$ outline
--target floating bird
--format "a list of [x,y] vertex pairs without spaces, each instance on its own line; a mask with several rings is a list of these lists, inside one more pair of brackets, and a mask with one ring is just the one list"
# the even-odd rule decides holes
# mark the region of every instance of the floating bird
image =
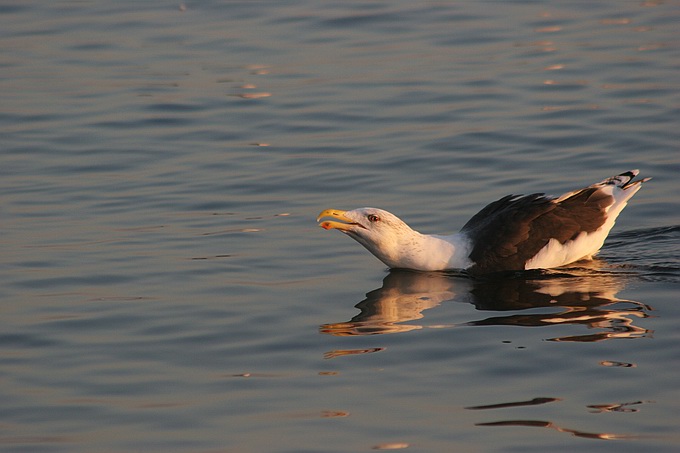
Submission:
[[579,190],[573,191],[556,198],[541,193],[528,195],[509,195],[489,204],[469,220],[458,233],[450,235],[427,235],[415,231],[395,215],[382,209],[366,207],[348,211],[329,209],[322,211],[316,220],[325,230],[336,229],[356,240],[390,268],[425,271],[462,270],[473,275],[522,270],[555,268],[593,257],[602,246],[617,217],[631,198],[649,178],[634,181],[640,170],[631,170]]

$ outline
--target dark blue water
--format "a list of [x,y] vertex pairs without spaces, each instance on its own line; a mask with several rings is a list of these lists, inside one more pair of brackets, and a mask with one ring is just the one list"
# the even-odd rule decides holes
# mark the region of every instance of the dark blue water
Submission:
[[[678,127],[678,4],[663,1],[542,3],[525,1],[436,3],[390,2],[29,2],[0,6],[0,384],[0,451],[31,452],[338,452],[401,449],[420,452],[677,451],[678,425],[680,230]],[[421,232],[453,233],[487,203],[509,193],[564,193],[635,167],[652,180],[631,200],[596,261],[564,269],[476,281],[453,275],[390,271],[349,238],[319,229],[314,220],[321,209],[375,206],[393,211]]]

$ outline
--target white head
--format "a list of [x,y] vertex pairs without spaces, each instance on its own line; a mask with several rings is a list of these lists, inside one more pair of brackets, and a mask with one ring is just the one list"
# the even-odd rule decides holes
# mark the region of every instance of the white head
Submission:
[[355,239],[380,260],[391,268],[414,268],[414,259],[423,252],[422,235],[412,229],[403,221],[391,213],[381,209],[367,207],[347,211],[332,209],[325,210],[319,214],[317,221],[323,220],[319,225],[326,230],[336,229]]

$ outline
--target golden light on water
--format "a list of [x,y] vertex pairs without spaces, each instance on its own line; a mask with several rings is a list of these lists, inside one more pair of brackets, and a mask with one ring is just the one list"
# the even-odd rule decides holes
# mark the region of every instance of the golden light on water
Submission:
[[371,448],[374,450],[392,450],[405,449],[411,446],[407,443],[401,442],[394,442],[392,443],[385,443],[376,445]]
[[630,24],[631,20],[628,18],[613,18],[609,19],[601,19],[598,23],[605,25],[623,25]]
[[542,33],[552,33],[557,32],[562,30],[562,26],[547,26],[545,27],[541,27],[534,30],[535,32]]
[[267,92],[259,92],[255,93],[241,93],[237,95],[239,97],[245,99],[256,99],[268,97],[272,96],[272,94]]
[[379,347],[374,348],[361,349],[341,350],[335,350],[327,352],[323,355],[325,359],[330,359],[343,356],[367,354],[382,351],[386,348]]

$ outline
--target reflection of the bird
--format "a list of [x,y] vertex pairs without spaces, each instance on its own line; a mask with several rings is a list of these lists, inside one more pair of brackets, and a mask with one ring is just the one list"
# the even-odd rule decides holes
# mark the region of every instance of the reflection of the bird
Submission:
[[477,423],[476,426],[515,426],[538,427],[549,428],[583,438],[607,440],[634,439],[639,436],[636,436],[610,433],[588,432],[561,427],[549,421],[535,420],[509,420],[504,421],[485,423]]
[[648,403],[650,401],[634,401],[636,402],[616,403],[604,404],[588,405],[588,407],[593,413],[614,412],[638,412],[638,409],[629,407],[631,406]]
[[356,305],[361,312],[348,322],[321,325],[321,332],[337,336],[383,334],[409,331],[424,327],[410,322],[423,319],[423,311],[439,305],[442,301],[453,300],[472,303],[478,310],[508,312],[532,309],[531,313],[516,313],[477,320],[459,324],[463,326],[477,326],[510,325],[528,327],[580,324],[599,331],[591,334],[551,338],[552,341],[567,341],[592,342],[615,338],[638,338],[650,335],[650,331],[633,324],[635,319],[649,317],[648,312],[651,308],[641,303],[619,299],[615,296],[623,287],[625,275],[598,270],[591,265],[591,269],[577,268],[560,271],[539,271],[482,279],[470,279],[443,273],[429,273],[405,271],[392,271],[385,277],[382,287],[367,294],[365,299]]
[[455,282],[451,277],[443,273],[427,273],[404,271],[392,271],[384,278],[382,287],[368,293],[365,299],[355,306],[362,312],[347,322],[321,325],[321,332],[338,336],[383,334],[405,332],[420,328],[422,326],[402,323],[423,318],[422,311],[435,307],[444,301],[453,299],[455,295],[453,289]]
[[[514,426],[541,427],[554,429],[560,432],[571,434],[577,437],[608,440],[617,439],[630,439],[640,437],[626,434],[605,433],[595,432],[588,432],[561,427],[550,421],[517,419],[480,423],[476,423],[475,426]],[[519,407],[536,406],[552,403],[561,402],[562,398],[551,398],[542,397],[524,401],[518,401],[477,406],[465,407],[469,410],[493,410]],[[647,403],[644,401],[635,401],[637,402],[593,405],[587,406],[597,412],[607,412],[611,411],[632,412],[638,411],[635,409],[630,409],[627,406]]]

